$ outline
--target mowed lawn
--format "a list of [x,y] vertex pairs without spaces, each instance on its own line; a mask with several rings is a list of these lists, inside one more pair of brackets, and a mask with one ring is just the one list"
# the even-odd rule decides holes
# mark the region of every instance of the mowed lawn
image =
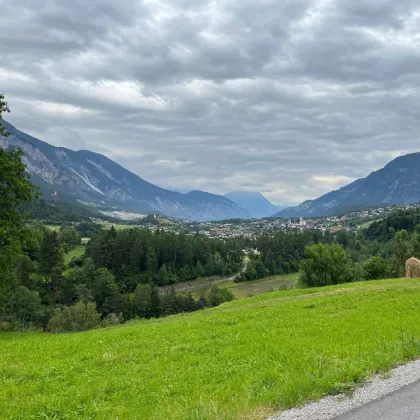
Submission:
[[0,418],[8,419],[259,419],[279,410],[330,394],[348,390],[375,372],[385,371],[393,366],[420,355],[420,280],[400,279],[350,284],[319,289],[279,291],[228,303],[217,308],[155,320],[134,322],[122,326],[76,334],[54,335],[38,333],[0,333]]

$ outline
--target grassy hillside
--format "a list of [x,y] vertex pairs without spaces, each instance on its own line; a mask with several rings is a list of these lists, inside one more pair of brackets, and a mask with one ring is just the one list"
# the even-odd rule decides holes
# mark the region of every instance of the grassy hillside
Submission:
[[210,419],[263,418],[272,412],[332,393],[350,389],[373,372],[384,371],[397,364],[420,355],[420,280],[399,279],[336,286],[320,289],[279,291],[229,303],[216,308],[190,314],[128,324],[118,327],[75,334],[53,335],[34,333],[0,333],[0,412],[3,418],[43,418],[66,419],[81,418],[110,419]]

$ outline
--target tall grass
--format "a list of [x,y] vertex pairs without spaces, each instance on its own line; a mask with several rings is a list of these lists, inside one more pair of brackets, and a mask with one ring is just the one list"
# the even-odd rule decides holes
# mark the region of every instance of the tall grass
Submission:
[[106,419],[210,419],[263,418],[273,412],[331,394],[350,390],[373,373],[387,370],[396,365],[420,355],[420,280],[405,280],[400,279],[335,286],[326,288],[274,292],[222,305],[217,308],[155,320],[135,322],[123,326],[83,333],[59,335],[9,333],[0,335],[0,412],[3,419],[64,419],[83,418]]

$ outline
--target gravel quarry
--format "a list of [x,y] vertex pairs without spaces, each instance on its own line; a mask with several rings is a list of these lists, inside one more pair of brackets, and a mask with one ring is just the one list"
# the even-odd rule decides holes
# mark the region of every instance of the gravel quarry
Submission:
[[355,390],[353,394],[349,396],[343,394],[326,397],[317,402],[310,403],[304,406],[287,410],[269,418],[266,420],[328,420],[335,419],[339,420],[345,414],[374,401],[382,398],[406,386],[414,383],[420,380],[420,360],[419,360],[400,366],[394,369],[385,377],[382,375],[377,375],[370,379],[361,387]]

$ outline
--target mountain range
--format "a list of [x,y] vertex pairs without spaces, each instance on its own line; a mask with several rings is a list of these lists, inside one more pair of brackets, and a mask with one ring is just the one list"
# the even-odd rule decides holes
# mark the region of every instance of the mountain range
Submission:
[[232,201],[242,208],[245,209],[252,218],[262,218],[271,216],[282,208],[273,204],[262,194],[258,192],[235,191],[224,195]]
[[184,194],[161,188],[146,181],[105,156],[86,150],[75,151],[61,147],[56,147],[33,137],[17,129],[2,119],[3,124],[10,135],[6,137],[0,137],[0,146],[5,149],[21,147],[24,152],[23,160],[31,177],[32,182],[39,187],[44,196],[48,198],[53,194],[61,199],[74,200],[114,208],[143,213],[149,213],[158,212],[171,217],[200,221],[239,218],[250,218],[248,212],[226,197],[199,191],[194,191]]
[[314,200],[308,200],[297,206],[284,209],[276,213],[274,217],[309,217],[326,216],[344,212],[356,207],[360,208],[379,205],[397,205],[410,204],[420,202],[420,153],[413,153],[396,158],[381,169],[372,173],[365,178],[359,179],[337,190],[328,193]]
[[283,217],[321,217],[345,212],[352,209],[382,205],[399,205],[420,202],[420,152],[398,157],[382,168],[337,190],[332,191],[314,200],[308,200],[295,207],[290,207],[280,210],[260,193],[246,192],[233,192],[223,196],[200,191],[193,191],[182,193],[159,187],[141,178],[105,156],[86,150],[75,151],[62,147],[56,147],[33,137],[17,129],[5,121],[0,121],[11,135],[7,137],[0,137],[0,147],[7,148],[21,147],[24,152],[23,160],[31,177],[32,182],[39,187],[45,198],[57,197],[61,200],[72,201],[98,206],[141,213],[160,213],[170,217],[200,221],[240,218]]

